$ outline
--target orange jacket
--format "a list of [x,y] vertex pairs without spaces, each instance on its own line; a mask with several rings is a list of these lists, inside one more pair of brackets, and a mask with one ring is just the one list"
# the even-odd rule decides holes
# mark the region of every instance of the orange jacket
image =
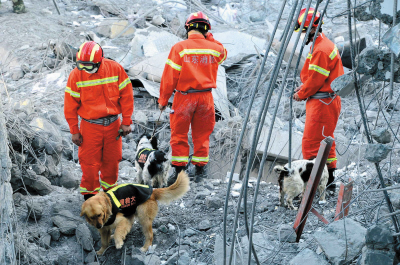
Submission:
[[342,62],[337,48],[332,41],[331,41],[322,33],[316,38],[313,54],[309,53],[306,60],[300,75],[303,84],[301,88],[298,92],[299,99],[306,99],[318,92],[326,92],[333,93],[330,85],[334,79],[344,74]]
[[160,90],[160,97],[158,101],[162,106],[166,106],[168,101],[175,89],[181,91],[186,91],[190,89],[203,90],[203,89],[216,88],[216,83],[218,67],[226,58],[227,52],[221,43],[215,40],[210,32],[208,34],[206,39],[202,34],[191,34],[188,39],[177,43],[172,47],[162,75]]
[[83,118],[88,119],[96,119],[105,117],[122,113],[122,125],[130,125],[132,122],[131,118],[133,111],[133,91],[131,82],[121,65],[114,61],[107,59],[103,59],[97,73],[89,74],[85,71],[81,71],[76,68],[70,73],[65,91],[64,112],[66,119],[69,125],[71,134],[79,133],[78,122],[78,115]]

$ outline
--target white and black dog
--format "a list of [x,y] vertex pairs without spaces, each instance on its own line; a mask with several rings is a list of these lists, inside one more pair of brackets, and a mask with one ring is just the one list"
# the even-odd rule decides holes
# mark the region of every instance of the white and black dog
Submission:
[[[284,198],[285,194],[287,194],[286,204],[293,210],[297,210],[297,206],[295,208],[292,202],[295,197],[300,194],[304,195],[303,194],[307,185],[315,160],[298,160],[292,162],[290,170],[288,167],[288,164],[281,166],[279,165],[274,167],[274,171],[279,174],[278,182],[280,187],[280,205],[285,207]],[[328,181],[328,170],[326,165],[325,165],[320,181],[318,188],[319,193],[321,202],[325,202],[325,191],[326,185]]]
[[168,176],[168,172],[170,167],[170,163],[166,157],[166,154],[158,149],[158,142],[155,136],[153,138],[148,134],[144,133],[139,137],[135,159],[135,164],[137,171],[137,183],[142,184],[150,185],[157,188],[161,188],[167,184]]

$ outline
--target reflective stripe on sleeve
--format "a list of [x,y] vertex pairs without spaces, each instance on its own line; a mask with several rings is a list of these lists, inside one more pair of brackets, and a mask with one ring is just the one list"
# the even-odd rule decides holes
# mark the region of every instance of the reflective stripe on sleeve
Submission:
[[65,92],[70,94],[71,96],[76,98],[80,98],[80,93],[76,92],[71,90],[71,88],[67,87],[65,88]]
[[188,157],[184,157],[172,156],[172,159],[170,159],[174,162],[188,162]]
[[312,59],[312,55],[313,54],[309,53],[308,52],[307,59],[311,59],[310,60]]
[[129,78],[126,78],[119,86],[119,90],[122,90],[124,88],[131,82]]
[[316,65],[310,64],[309,66],[309,70],[313,70],[325,76],[329,76],[330,72],[331,71],[328,71],[325,69]]
[[168,59],[166,63],[168,65],[169,65],[174,69],[178,71],[181,71],[182,66],[179,65],[173,62],[172,60]]
[[111,83],[118,82],[118,76],[112,76],[114,77],[110,77],[101,79],[94,80],[82,81],[76,83],[77,87],[86,87],[99,85]]
[[332,61],[336,56],[338,53],[338,49],[335,45],[334,49],[329,56],[329,57]]
[[328,158],[327,161],[328,164],[332,162],[337,161],[337,160],[336,156],[335,158]]
[[222,62],[226,59],[226,55],[227,53],[225,47],[224,50],[224,56],[219,63],[218,61],[218,64],[224,63]]
[[184,55],[199,54],[207,54],[212,55],[216,57],[218,57],[222,54],[221,53],[215,50],[211,49],[184,49],[179,53],[180,57],[183,57]]
[[209,159],[208,155],[207,157],[197,157],[193,156],[192,159],[193,162],[209,162]]

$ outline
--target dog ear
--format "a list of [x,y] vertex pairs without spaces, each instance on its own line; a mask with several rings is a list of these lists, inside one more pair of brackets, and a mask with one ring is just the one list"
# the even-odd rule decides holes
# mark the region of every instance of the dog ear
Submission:
[[[107,214],[107,216],[110,216],[112,213],[110,205],[109,207],[107,203],[107,199],[106,198],[102,196],[102,201],[101,199],[100,203],[102,207],[103,212]],[[103,194],[106,196],[108,195]]]
[[283,171],[284,171],[284,167],[283,167],[279,165],[278,165],[274,167],[274,171],[279,174],[280,173]]
[[156,137],[154,135],[153,138],[150,139],[150,144],[151,144],[153,149],[156,150],[158,150],[158,141]]
[[314,165],[314,163],[312,162],[307,162],[306,167],[306,171],[310,171],[311,172]]

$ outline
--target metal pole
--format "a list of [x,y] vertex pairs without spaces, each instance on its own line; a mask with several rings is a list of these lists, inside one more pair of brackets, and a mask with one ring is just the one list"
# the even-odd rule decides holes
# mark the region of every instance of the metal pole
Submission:
[[[395,55],[392,51],[391,54],[391,71],[390,82],[390,86],[389,99],[391,100],[393,99],[394,81],[394,67]],[[397,14],[397,0],[393,0],[393,28],[396,24]]]
[[55,0],[53,0],[53,2],[59,15],[61,15],[60,11],[57,4]]
[[[223,227],[223,256],[224,254],[223,260],[224,260],[223,264],[226,264],[226,243],[227,239],[226,236],[227,216],[228,204],[230,193],[233,176],[242,141],[243,141],[251,111],[252,105],[253,105],[257,89],[264,69],[265,63],[267,61],[268,55],[280,21],[284,8],[286,4],[287,0],[284,0],[282,3],[281,9],[277,20],[272,33],[271,38],[267,46],[266,50],[257,78],[256,83],[253,89],[250,100],[248,109],[243,123],[243,127],[238,141],[232,165],[231,172],[229,178],[224,208]],[[234,238],[232,243],[234,246]],[[232,257],[232,251],[231,254]]]

